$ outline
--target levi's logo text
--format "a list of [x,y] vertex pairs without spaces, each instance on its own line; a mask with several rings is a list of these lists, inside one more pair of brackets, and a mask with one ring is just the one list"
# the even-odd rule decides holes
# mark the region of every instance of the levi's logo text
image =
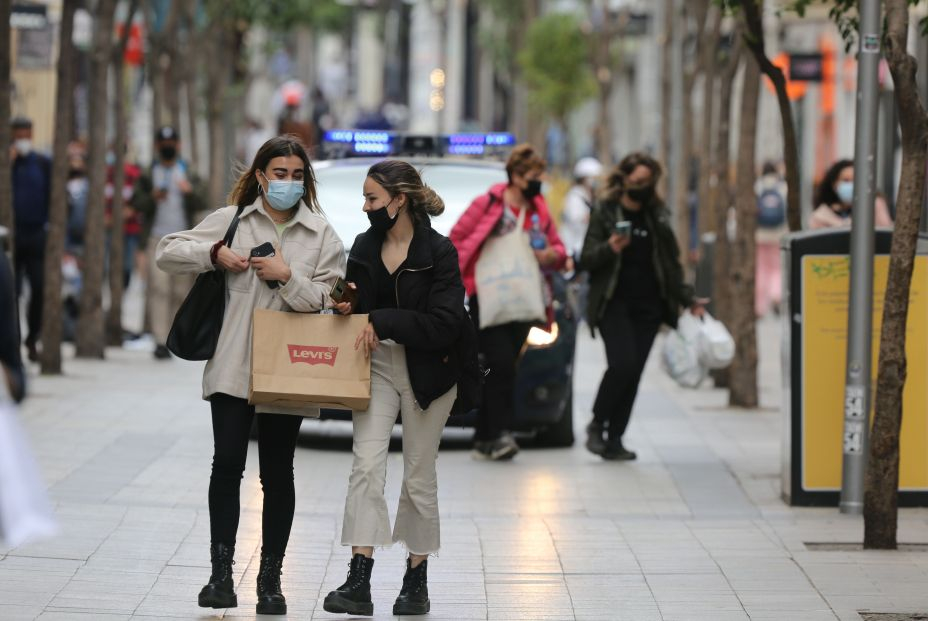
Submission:
[[287,344],[290,358],[292,364],[301,363],[306,363],[311,365],[322,364],[334,367],[338,351],[338,347],[325,347]]

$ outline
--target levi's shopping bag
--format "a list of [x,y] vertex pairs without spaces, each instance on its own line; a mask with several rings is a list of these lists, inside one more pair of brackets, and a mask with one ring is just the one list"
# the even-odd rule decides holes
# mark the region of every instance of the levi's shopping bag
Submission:
[[354,349],[356,337],[368,323],[368,315],[309,314],[258,309],[254,311],[251,384],[248,403],[292,407],[306,405],[363,411],[367,409],[370,401],[370,360],[363,351]]

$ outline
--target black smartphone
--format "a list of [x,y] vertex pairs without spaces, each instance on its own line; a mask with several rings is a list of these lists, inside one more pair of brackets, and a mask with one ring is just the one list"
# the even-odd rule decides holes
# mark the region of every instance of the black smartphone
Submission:
[[[274,247],[269,241],[264,243],[251,249],[250,255],[252,258],[276,256],[276,253]],[[272,289],[276,289],[279,285],[278,281],[265,281],[268,286]]]
[[350,287],[348,283],[344,279],[339,277],[334,284],[330,293],[330,296],[336,303],[347,302],[354,306],[356,299],[356,290]]

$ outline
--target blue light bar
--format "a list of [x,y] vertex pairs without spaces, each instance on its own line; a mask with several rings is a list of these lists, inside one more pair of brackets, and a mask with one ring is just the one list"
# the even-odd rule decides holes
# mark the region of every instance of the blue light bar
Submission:
[[485,151],[485,147],[480,144],[454,144],[448,146],[448,153],[452,155],[482,155]]
[[389,132],[367,131],[331,130],[324,133],[323,140],[326,142],[349,143],[363,143],[388,144],[392,141],[392,136]]
[[373,154],[389,154],[391,149],[389,143],[368,142],[355,142],[352,147],[356,153]]
[[466,134],[453,134],[448,137],[449,145],[455,146],[472,145],[503,146],[510,146],[515,144],[515,138],[513,134],[507,133],[470,133]]

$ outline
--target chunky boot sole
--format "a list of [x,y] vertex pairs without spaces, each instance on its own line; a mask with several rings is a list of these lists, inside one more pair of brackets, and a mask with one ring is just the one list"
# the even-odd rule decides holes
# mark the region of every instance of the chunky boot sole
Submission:
[[235,593],[229,594],[213,588],[205,587],[201,591],[198,597],[198,607],[219,609],[232,608],[237,608],[237,597]]
[[337,594],[331,594],[324,599],[323,607],[326,612],[335,613],[346,613],[351,615],[372,616],[374,607],[372,602],[357,602],[343,597]]
[[256,614],[263,615],[287,615],[287,606],[285,602],[277,602],[259,601],[256,606]]
[[393,605],[393,615],[422,615],[427,614],[430,610],[430,601],[426,600],[425,602],[398,602]]

